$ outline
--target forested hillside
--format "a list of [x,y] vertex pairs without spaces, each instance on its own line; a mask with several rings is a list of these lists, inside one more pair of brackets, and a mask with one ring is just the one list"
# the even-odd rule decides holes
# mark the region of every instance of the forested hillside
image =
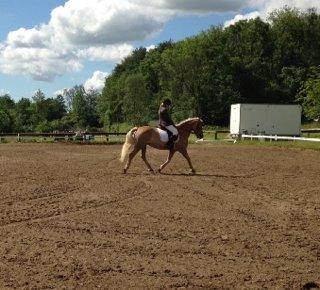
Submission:
[[172,117],[177,121],[193,116],[200,116],[207,124],[224,125],[228,124],[230,103],[300,103],[303,107],[304,118],[308,120],[317,119],[320,115],[320,16],[314,9],[303,13],[293,8],[272,12],[267,21],[259,19],[239,22],[227,28],[214,27],[195,36],[178,42],[169,41],[158,44],[155,48],[148,51],[142,47],[135,50],[118,64],[107,78],[102,95],[95,92],[85,92],[82,86],[78,86],[69,91],[63,96],[48,99],[39,91],[32,100],[25,99],[15,102],[7,95],[0,97],[0,132],[21,131],[44,131],[94,127],[107,127],[116,123],[128,123],[134,125],[144,124],[156,119],[158,107],[163,98],[173,99]]
[[320,113],[320,68],[320,16],[313,9],[304,14],[297,10],[285,9],[271,14],[267,22],[258,19],[247,21],[241,21],[227,28],[214,27],[195,36],[176,43],[168,42],[162,43],[148,53],[145,48],[138,48],[120,64],[116,66],[112,74],[107,78],[100,104],[100,114],[105,124],[120,122],[142,123],[156,118],[157,110],[161,99],[168,97],[174,101],[173,116],[177,121],[191,116],[200,116],[209,124],[227,124],[231,103],[303,103],[305,117],[316,118]]

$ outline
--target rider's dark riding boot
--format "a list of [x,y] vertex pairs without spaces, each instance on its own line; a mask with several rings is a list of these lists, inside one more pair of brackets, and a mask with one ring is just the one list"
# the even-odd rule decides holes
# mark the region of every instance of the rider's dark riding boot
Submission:
[[172,150],[174,147],[174,142],[173,138],[169,138],[169,140],[167,144],[167,148],[170,150]]
[[179,136],[173,135],[172,134],[169,138],[169,140],[167,144],[167,148],[171,150],[174,149],[174,144],[178,137]]

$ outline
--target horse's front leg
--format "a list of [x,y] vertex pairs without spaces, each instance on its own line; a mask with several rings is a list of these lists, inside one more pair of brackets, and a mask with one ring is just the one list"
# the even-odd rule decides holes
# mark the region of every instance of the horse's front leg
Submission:
[[133,151],[129,154],[129,157],[125,167],[123,170],[124,175],[125,174],[129,168],[132,161],[132,160],[136,154],[140,151],[141,148],[134,147]]
[[158,170],[159,173],[161,173],[161,172],[168,164],[171,160],[175,152],[174,150],[170,150],[169,153],[169,154],[165,163],[162,164]]
[[195,174],[196,171],[195,170],[193,166],[190,158],[188,154],[187,150],[183,150],[179,152],[185,157],[188,162],[190,169],[191,173]]
[[142,156],[141,156],[143,160],[147,166],[149,171],[153,173],[154,173],[154,170],[153,169],[147,160],[146,155],[146,146],[142,148]]

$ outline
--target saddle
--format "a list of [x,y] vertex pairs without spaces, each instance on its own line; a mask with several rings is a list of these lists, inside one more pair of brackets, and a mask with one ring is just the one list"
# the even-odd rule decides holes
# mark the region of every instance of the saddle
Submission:
[[161,126],[157,127],[161,130],[165,131],[167,133],[168,137],[167,148],[171,150],[172,149],[174,148],[174,143],[178,140],[178,136],[177,135],[173,135],[173,133],[169,130],[164,127]]

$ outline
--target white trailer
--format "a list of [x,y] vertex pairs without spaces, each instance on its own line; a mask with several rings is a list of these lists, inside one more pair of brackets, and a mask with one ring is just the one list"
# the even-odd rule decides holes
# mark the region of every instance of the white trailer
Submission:
[[231,105],[230,126],[230,132],[231,136],[238,136],[243,134],[260,135],[270,135],[293,136],[300,136],[301,126],[301,115],[302,109],[300,105],[290,105],[268,104],[235,104]]

